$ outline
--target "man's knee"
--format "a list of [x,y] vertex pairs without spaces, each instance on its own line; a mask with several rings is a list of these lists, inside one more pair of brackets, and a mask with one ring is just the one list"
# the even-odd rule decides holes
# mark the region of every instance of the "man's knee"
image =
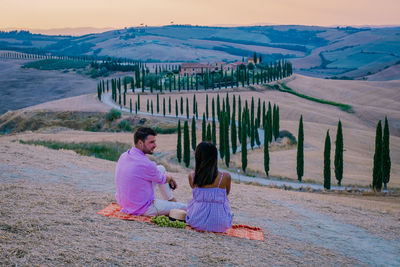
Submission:
[[157,165],[158,170],[162,173],[165,174],[166,172],[166,170],[164,166],[162,165]]

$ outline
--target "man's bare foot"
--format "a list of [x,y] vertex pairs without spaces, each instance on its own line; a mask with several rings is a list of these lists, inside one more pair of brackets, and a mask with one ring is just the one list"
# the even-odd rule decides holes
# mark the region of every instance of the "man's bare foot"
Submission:
[[176,202],[178,201],[174,198],[176,197],[174,197],[171,199],[167,201]]

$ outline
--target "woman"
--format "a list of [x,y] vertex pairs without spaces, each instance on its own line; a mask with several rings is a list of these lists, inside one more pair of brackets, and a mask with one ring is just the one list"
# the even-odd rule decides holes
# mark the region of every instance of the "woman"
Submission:
[[229,194],[231,185],[231,177],[229,173],[223,173],[218,171],[217,160],[218,154],[217,149],[213,144],[206,142],[202,142],[197,146],[195,154],[195,171],[190,173],[188,177],[190,186],[193,188],[193,197],[188,205],[187,210],[186,222],[193,228],[197,230],[217,232],[225,232],[232,224],[232,216],[227,195]]

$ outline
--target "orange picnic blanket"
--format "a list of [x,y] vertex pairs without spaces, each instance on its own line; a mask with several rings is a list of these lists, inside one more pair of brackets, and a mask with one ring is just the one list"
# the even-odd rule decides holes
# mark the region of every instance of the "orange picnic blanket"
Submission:
[[[261,228],[253,227],[245,225],[232,225],[232,227],[228,229],[225,233],[214,233],[216,234],[229,236],[236,237],[253,240],[257,240],[264,241],[264,237],[263,232]],[[118,204],[112,203],[97,213],[98,214],[114,218],[127,220],[131,220],[143,222],[153,224],[151,221],[151,217],[145,216],[141,216],[133,215],[121,212],[120,213],[121,208]],[[195,230],[187,225],[185,229]],[[201,230],[197,232],[202,232]]]

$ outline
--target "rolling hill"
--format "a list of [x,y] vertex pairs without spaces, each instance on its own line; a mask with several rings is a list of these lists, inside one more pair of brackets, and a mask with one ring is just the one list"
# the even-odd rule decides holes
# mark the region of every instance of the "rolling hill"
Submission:
[[160,27],[134,27],[75,37],[71,36],[54,36],[35,34],[25,31],[0,32],[0,49],[40,53],[46,53],[75,56],[88,56],[126,58],[150,62],[194,62],[236,61],[248,56],[252,56],[254,52],[262,56],[264,62],[273,61],[279,59],[289,59],[295,67],[295,72],[314,77],[344,79],[388,80],[399,79],[400,49],[400,27],[384,28],[325,27],[309,26],[259,26],[237,27],[213,27],[182,25],[173,25]]

